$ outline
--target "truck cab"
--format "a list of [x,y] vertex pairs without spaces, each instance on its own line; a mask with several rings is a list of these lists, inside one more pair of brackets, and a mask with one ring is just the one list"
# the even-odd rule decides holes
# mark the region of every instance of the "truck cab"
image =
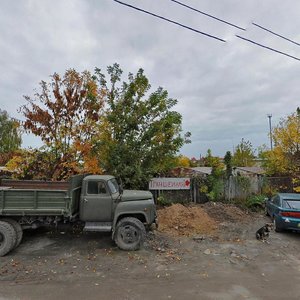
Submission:
[[123,190],[119,185],[117,181],[113,176],[107,175],[90,175],[83,178],[80,200],[79,219],[85,223],[84,231],[112,232],[112,236],[119,247],[125,250],[137,250],[145,237],[145,228],[156,222],[156,212],[153,197],[151,193],[147,191],[127,190]]
[[113,218],[113,209],[121,195],[119,186],[115,178],[111,176],[90,175],[84,178],[83,181],[80,202],[80,220],[87,222],[112,222]]

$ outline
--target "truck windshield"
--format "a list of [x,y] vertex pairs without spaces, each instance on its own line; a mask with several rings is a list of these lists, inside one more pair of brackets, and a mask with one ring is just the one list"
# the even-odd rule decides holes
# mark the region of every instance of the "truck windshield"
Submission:
[[115,178],[110,180],[109,179],[108,184],[109,188],[112,194],[118,193],[119,191],[119,186],[116,179]]

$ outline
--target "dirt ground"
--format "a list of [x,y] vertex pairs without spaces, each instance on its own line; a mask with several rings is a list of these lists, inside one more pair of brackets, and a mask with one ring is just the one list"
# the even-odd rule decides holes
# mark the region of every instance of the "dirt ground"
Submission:
[[[53,231],[42,229],[26,231],[21,245],[7,256],[0,258],[0,299],[57,299],[62,296],[66,299],[212,299],[220,300],[261,299],[300,299],[300,233],[279,233],[271,232],[267,243],[256,240],[255,231],[270,220],[262,214],[249,214],[233,206],[210,203],[205,205],[187,208],[177,207],[159,212],[160,216],[168,216],[167,221],[160,230],[149,234],[143,250],[133,252],[125,252],[118,249],[111,240],[110,234],[90,233],[82,233],[78,230],[71,230],[67,227],[61,227]],[[186,234],[192,227],[194,234]],[[199,219],[201,226],[195,222],[195,218]]]

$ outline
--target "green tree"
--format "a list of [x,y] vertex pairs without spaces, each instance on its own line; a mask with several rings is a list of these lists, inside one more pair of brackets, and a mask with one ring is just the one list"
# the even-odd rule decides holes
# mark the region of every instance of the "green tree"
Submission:
[[212,169],[212,173],[215,177],[219,177],[223,175],[223,172],[224,166],[221,161],[219,157],[216,157],[212,155],[212,153],[211,149],[208,149],[207,152],[206,156],[204,159],[204,166],[213,168]]
[[224,188],[223,176],[224,174],[224,166],[219,157],[212,156],[212,152],[209,148],[206,155],[203,160],[204,162],[204,166],[213,168],[211,174],[207,176],[206,184],[207,186],[207,195],[211,200],[216,201],[221,199],[223,194]]
[[247,141],[245,140],[243,138],[238,146],[236,146],[234,154],[232,158],[232,162],[234,166],[245,167],[250,167],[254,165],[255,152],[252,145],[250,141]]
[[9,117],[8,113],[7,112],[0,109],[0,153],[8,153],[12,152],[16,150],[21,146],[21,142],[22,142],[20,129],[19,122]]
[[117,63],[107,69],[109,76],[109,83],[106,82],[105,78],[100,69],[96,69],[96,77],[105,92],[106,98],[106,109],[105,116],[102,121],[101,136],[98,146],[101,154],[103,167],[106,171],[120,177],[126,187],[136,188],[143,187],[152,176],[158,173],[164,172],[174,164],[174,157],[178,151],[185,142],[189,142],[190,133],[183,135],[181,133],[182,116],[177,112],[171,109],[176,105],[177,100],[169,98],[167,91],[160,87],[155,91],[151,93],[149,81],[141,68],[134,76],[131,72],[128,76],[128,81],[121,83],[121,79],[122,71]]
[[232,156],[230,151],[227,151],[224,157],[224,161],[226,168],[226,176],[229,177],[232,175]]
[[208,149],[206,155],[203,160],[204,160],[204,166],[209,167],[213,167],[217,162],[218,164],[219,159],[213,156],[212,154],[212,150],[210,149]]

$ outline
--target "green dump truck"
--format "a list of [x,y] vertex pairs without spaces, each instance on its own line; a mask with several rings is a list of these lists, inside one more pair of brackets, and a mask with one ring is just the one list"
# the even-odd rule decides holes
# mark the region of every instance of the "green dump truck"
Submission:
[[139,249],[145,238],[146,230],[156,223],[156,210],[152,194],[148,191],[122,190],[113,176],[107,175],[77,175],[64,182],[42,181],[23,181],[2,179],[0,183],[0,256],[3,256],[16,247],[21,243],[24,229],[58,225],[62,223],[81,223],[84,227],[84,231],[112,232],[112,238],[120,249],[129,251]]

